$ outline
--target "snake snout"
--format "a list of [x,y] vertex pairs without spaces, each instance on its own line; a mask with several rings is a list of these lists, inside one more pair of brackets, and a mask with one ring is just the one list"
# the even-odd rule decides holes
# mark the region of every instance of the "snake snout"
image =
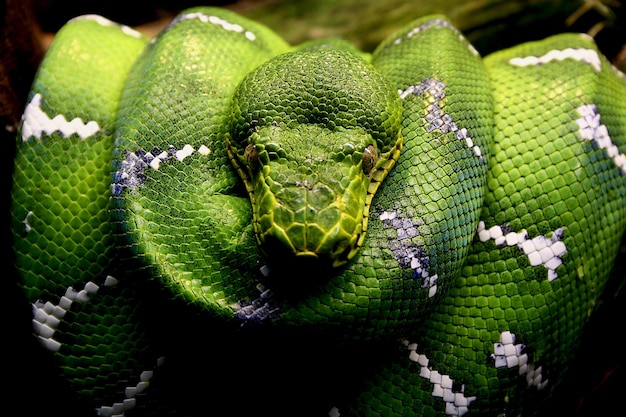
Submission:
[[343,198],[330,187],[312,178],[302,178],[285,187],[275,194],[268,193],[258,208],[256,229],[261,246],[269,259],[284,263],[288,257],[295,263],[316,263],[337,266],[347,260],[347,254],[354,247],[361,228],[360,222],[348,219],[342,206]]

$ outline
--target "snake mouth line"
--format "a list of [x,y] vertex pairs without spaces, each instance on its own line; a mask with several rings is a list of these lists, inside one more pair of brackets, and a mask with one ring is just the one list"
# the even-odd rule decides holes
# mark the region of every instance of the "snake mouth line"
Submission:
[[305,251],[300,251],[296,252],[295,256],[298,258],[303,259],[308,258],[313,259],[317,259],[319,258],[317,253],[314,252],[309,250],[303,250]]
[[[346,240],[342,240],[335,245],[342,247],[344,246],[352,248],[349,251],[344,248],[335,250],[332,252],[340,255],[334,257],[330,257],[329,264],[330,262],[331,271],[344,266],[353,258],[360,248],[359,246],[355,247],[350,246],[350,242]],[[303,265],[318,263],[323,259],[318,252],[310,250],[297,250],[294,255],[294,263],[302,263]],[[357,239],[361,236],[364,234],[358,234]]]

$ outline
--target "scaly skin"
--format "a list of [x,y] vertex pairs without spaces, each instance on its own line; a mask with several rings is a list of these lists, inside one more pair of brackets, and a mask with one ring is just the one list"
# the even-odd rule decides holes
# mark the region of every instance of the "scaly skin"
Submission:
[[[34,305],[34,332],[53,355],[60,377],[81,400],[105,415],[198,415],[198,408],[218,414],[329,415],[533,415],[561,382],[588,320],[601,300],[626,224],[626,81],[598,52],[592,40],[578,35],[562,35],[481,58],[443,16],[422,18],[389,37],[369,56],[340,41],[320,41],[292,47],[261,25],[218,8],[196,8],[185,11],[153,41],[96,17],[73,20],[60,32],[39,71],[18,137],[12,211],[14,249],[25,295]],[[235,405],[229,399],[233,389],[250,401]]]
[[240,83],[234,96],[230,112],[233,139],[228,143],[229,155],[246,184],[251,199],[254,216],[253,222],[260,246],[275,269],[285,264],[298,269],[301,258],[338,267],[352,259],[362,244],[367,226],[368,212],[372,197],[399,156],[402,142],[400,126],[402,108],[399,97],[385,78],[352,52],[329,47],[309,48],[280,56],[257,68]]

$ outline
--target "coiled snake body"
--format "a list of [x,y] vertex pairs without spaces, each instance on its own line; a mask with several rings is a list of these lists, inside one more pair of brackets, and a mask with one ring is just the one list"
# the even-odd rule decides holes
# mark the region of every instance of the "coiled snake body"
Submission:
[[103,415],[213,415],[269,412],[273,415],[532,415],[559,384],[575,352],[581,334],[608,281],[626,223],[626,82],[585,35],[566,34],[481,57],[444,17],[422,18],[387,39],[369,56],[338,40],[309,42],[293,48],[264,26],[217,8],[194,8],[181,13],[154,41],[95,15],[72,20],[57,36],[36,77],[18,137],[12,197],[12,225],[16,260],[25,294],[33,304],[35,334],[52,354],[60,375],[76,400]]

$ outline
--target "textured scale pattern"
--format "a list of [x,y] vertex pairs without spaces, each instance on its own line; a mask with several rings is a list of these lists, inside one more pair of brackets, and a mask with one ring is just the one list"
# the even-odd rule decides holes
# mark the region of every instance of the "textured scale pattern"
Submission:
[[[251,197],[255,229],[261,247],[275,267],[282,264],[290,265],[289,257],[314,256],[314,262],[331,262],[335,267],[352,258],[360,245],[367,226],[368,209],[372,196],[397,158],[402,140],[400,133],[401,106],[399,98],[386,79],[351,52],[330,48],[312,49],[305,50],[279,56],[258,68],[241,81],[234,95],[231,107],[231,139],[228,144],[231,159],[238,165]],[[373,157],[371,167],[365,168],[363,157],[368,148]],[[304,149],[301,145],[315,137],[315,144]],[[250,160],[249,151],[254,153],[254,161]]]
[[[473,48],[465,41],[459,41],[460,34],[444,19],[433,19],[417,25],[411,25],[386,41],[374,52],[373,63],[393,81],[405,103],[403,133],[406,145],[389,184],[380,194],[380,210],[404,220],[401,226],[395,226],[402,248],[419,248],[417,254],[409,255],[415,278],[423,278],[423,285],[432,289],[428,294],[429,298],[438,299],[436,287],[445,287],[457,273],[477,224],[478,209],[482,205],[487,167],[489,161],[491,126],[480,122],[488,119],[493,109],[489,82],[480,59]],[[472,102],[456,101],[448,105],[449,97],[471,95]],[[410,229],[405,226],[407,216],[412,225]],[[402,192],[406,198],[396,198]],[[396,255],[406,255],[395,250]],[[431,266],[430,259],[437,259]],[[405,238],[401,233],[409,233]]]
[[[50,58],[40,68],[41,77],[51,79],[59,87],[58,94],[49,96],[47,83],[36,80],[33,86],[34,97],[24,115],[30,124],[23,127],[15,169],[12,214],[23,219],[14,227],[16,262],[19,266],[25,294],[33,304],[33,332],[47,349],[57,353],[55,360],[65,379],[71,382],[72,390],[82,398],[89,398],[91,408],[113,406],[112,391],[123,392],[131,381],[156,365],[156,359],[150,359],[150,346],[136,314],[137,305],[127,301],[136,298],[136,291],[127,284],[117,285],[115,265],[114,229],[110,220],[110,157],[113,146],[114,114],[124,78],[134,57],[139,54],[146,42],[138,33],[122,34],[118,27],[87,18],[76,20],[77,26],[91,27],[86,44],[73,45],[73,54],[64,53],[74,36],[84,36],[69,25],[50,49]],[[89,45],[103,50],[102,63],[88,60]],[[119,49],[107,49],[106,44],[124,39]],[[88,86],[75,95],[74,85]],[[55,111],[65,115],[61,118],[54,115]],[[98,129],[88,128],[96,122]]]
[[[206,21],[209,15],[190,13],[182,16],[160,35],[162,41],[151,44],[132,70],[124,89],[118,117],[116,159],[119,166],[116,180],[118,196],[124,189],[128,194],[120,201],[120,217],[132,238],[131,243],[142,256],[148,257],[144,263],[155,269],[151,274],[164,280],[166,286],[190,301],[202,304],[207,307],[232,304],[256,291],[253,283],[235,268],[248,265],[249,272],[256,263],[256,249],[250,247],[254,242],[239,239],[239,234],[248,227],[249,207],[241,204],[236,192],[240,182],[227,162],[224,140],[228,103],[238,80],[265,59],[286,49],[286,44],[275,35],[268,34],[267,45],[257,45],[265,39],[252,42],[242,33],[230,42],[231,33],[219,24]],[[157,111],[170,102],[186,103],[184,111],[177,114],[172,124],[172,113]],[[180,89],[170,89],[171,77],[180,78],[183,83]],[[144,77],[157,62],[163,70],[154,72],[155,78]],[[174,63],[182,61],[197,70],[192,73]],[[229,55],[229,60],[220,62],[213,56]],[[168,263],[159,262],[164,257],[169,259]],[[269,31],[264,28],[257,28],[261,33]],[[167,182],[173,187],[162,187]],[[224,50],[212,50],[216,46]]]
[[[185,10],[154,40],[94,15],[71,20],[57,36],[36,77],[18,136],[11,210],[15,258],[25,296],[33,305],[33,332],[53,362],[61,385],[69,392],[66,411],[87,408],[102,416],[194,416],[199,414],[349,416],[483,416],[536,414],[564,379],[590,318],[601,303],[626,225],[626,80],[598,51],[590,37],[568,34],[522,45],[482,58],[445,17],[423,17],[387,38],[370,56],[337,39],[290,46],[264,26],[216,7]],[[319,268],[312,246],[325,258],[334,249],[345,264],[334,269]],[[306,248],[307,260],[291,259],[294,247]],[[343,208],[334,202],[344,186],[348,191]],[[35,393],[47,385],[39,381],[27,388]],[[280,236],[269,246],[265,229]]]

